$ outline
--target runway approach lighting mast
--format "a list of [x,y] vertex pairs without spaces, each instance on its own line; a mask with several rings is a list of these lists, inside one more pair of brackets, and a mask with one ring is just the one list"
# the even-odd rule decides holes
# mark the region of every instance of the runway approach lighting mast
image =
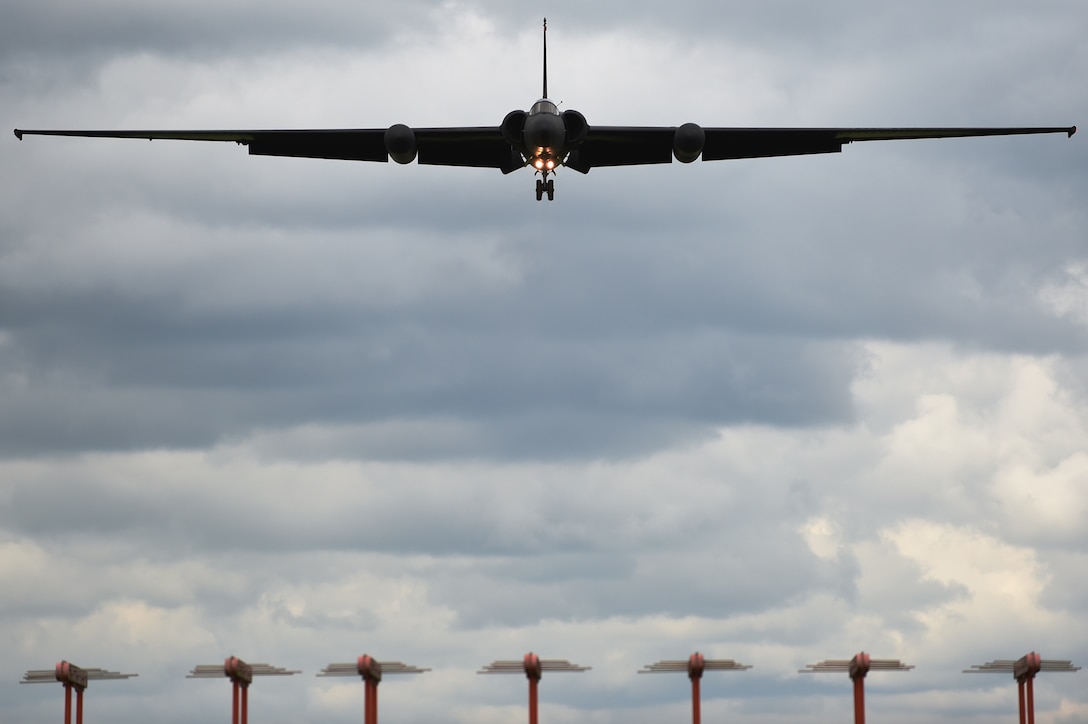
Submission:
[[365,684],[365,707],[364,718],[365,724],[378,724],[378,685],[384,675],[423,673],[432,670],[428,668],[420,668],[395,661],[379,662],[367,654],[359,657],[355,663],[330,663],[317,675],[318,677],[361,676]]
[[1019,724],[1034,724],[1034,705],[1033,682],[1035,675],[1041,671],[1054,672],[1077,672],[1081,667],[1072,665],[1070,660],[1055,660],[1043,659],[1037,652],[1030,652],[1016,661],[1010,660],[996,660],[980,665],[972,665],[970,669],[966,669],[963,673],[1011,673],[1018,683],[1019,697]]
[[64,724],[71,724],[72,704],[72,690],[76,690],[76,724],[82,724],[83,700],[83,693],[91,680],[105,680],[126,679],[138,676],[138,674],[124,674],[97,668],[82,668],[63,660],[56,664],[54,670],[27,670],[19,684],[28,684],[61,682],[65,689],[65,709]]
[[523,661],[509,660],[502,660],[493,662],[477,672],[479,674],[516,674],[524,672],[529,681],[529,724],[538,724],[538,708],[537,687],[544,671],[553,672],[570,672],[581,673],[592,668],[571,664],[568,660],[546,659],[541,659],[534,653],[530,652],[524,656]]
[[289,670],[264,663],[249,664],[235,656],[226,658],[223,665],[198,665],[185,677],[190,679],[205,678],[220,678],[224,676],[231,679],[233,686],[232,715],[232,724],[248,724],[248,688],[255,676],[288,676],[302,672],[297,670]]
[[860,652],[849,660],[826,660],[799,670],[799,673],[820,673],[847,672],[854,683],[854,710],[855,724],[865,724],[864,680],[869,670],[890,671],[906,671],[914,668],[914,665],[905,665],[900,660],[886,659],[873,659],[866,652]]
[[700,724],[701,718],[701,706],[700,681],[705,670],[742,671],[752,668],[751,665],[742,664],[730,659],[706,659],[700,652],[694,652],[687,661],[679,660],[663,660],[647,666],[637,672],[641,674],[686,672],[692,684],[692,708],[693,724]]

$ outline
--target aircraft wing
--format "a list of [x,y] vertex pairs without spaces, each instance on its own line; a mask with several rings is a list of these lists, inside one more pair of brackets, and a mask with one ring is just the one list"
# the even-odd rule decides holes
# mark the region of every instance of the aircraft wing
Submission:
[[[389,157],[385,143],[386,129],[224,130],[16,130],[15,135],[21,139],[25,135],[34,135],[161,140],[186,140],[232,142],[247,146],[251,155],[276,156],[387,162]],[[418,162],[422,164],[498,168],[507,173],[525,165],[519,155],[515,157],[498,127],[414,128]]]
[[[844,144],[860,141],[1061,133],[1071,136],[1076,131],[1075,127],[972,128],[706,128],[701,157],[706,161],[840,152]],[[15,136],[36,135],[234,142],[248,147],[250,155],[282,156],[384,162],[389,158],[385,143],[386,129],[219,130],[191,131],[126,130],[15,130]],[[578,148],[571,153],[564,165],[584,173],[595,167],[671,163],[676,127],[591,126]],[[507,173],[525,165],[521,157],[504,139],[499,127],[413,128],[419,164],[497,168]]]
[[[968,128],[704,128],[705,138],[701,158],[706,161],[840,152],[843,145],[857,141],[864,141],[1057,133],[1065,133],[1070,136],[1077,131],[1075,127]],[[676,129],[669,127],[642,127],[590,126],[582,143],[565,165],[585,173],[592,167],[670,163],[673,159],[673,141]]]

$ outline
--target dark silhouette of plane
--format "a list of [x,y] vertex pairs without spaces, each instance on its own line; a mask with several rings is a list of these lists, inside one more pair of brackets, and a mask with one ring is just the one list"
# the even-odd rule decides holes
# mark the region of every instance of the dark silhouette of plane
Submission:
[[15,136],[35,135],[216,141],[231,141],[247,146],[251,155],[282,156],[386,162],[391,158],[402,165],[414,161],[429,165],[497,168],[505,174],[529,166],[540,176],[536,183],[536,199],[554,199],[554,180],[549,178],[561,165],[584,174],[597,167],[669,163],[674,159],[687,164],[701,157],[705,161],[841,152],[843,144],[860,141],[1035,134],[1063,132],[1072,137],[1077,127],[961,128],[705,128],[690,122],[677,127],[593,126],[577,110],[560,111],[547,94],[546,18],[544,22],[543,97],[526,110],[509,111],[499,126],[432,128],[413,129],[400,123],[384,129],[223,130],[143,130],[121,131],[97,130],[14,130]]

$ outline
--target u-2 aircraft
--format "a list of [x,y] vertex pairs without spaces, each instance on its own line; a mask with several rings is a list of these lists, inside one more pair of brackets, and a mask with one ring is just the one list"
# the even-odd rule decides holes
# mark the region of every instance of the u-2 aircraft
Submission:
[[543,95],[528,110],[510,110],[499,126],[430,128],[414,129],[399,123],[383,129],[216,130],[14,130],[15,136],[34,135],[215,141],[231,141],[247,146],[251,155],[299,157],[385,162],[390,158],[400,164],[417,163],[431,165],[496,168],[506,174],[527,167],[541,177],[536,180],[536,199],[554,199],[554,179],[548,178],[563,166],[585,174],[595,167],[642,165],[663,163],[723,160],[841,152],[843,145],[858,141],[1060,133],[1072,136],[1077,127],[873,128],[766,128],[702,127],[690,122],[677,127],[591,126],[580,112],[570,109],[560,112],[556,103],[548,98],[546,33],[547,25],[545,17],[543,48]]

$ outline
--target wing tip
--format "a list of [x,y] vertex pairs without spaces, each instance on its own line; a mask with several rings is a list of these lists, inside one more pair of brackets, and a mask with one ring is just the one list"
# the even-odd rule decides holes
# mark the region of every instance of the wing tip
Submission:
[[19,129],[14,129],[14,133],[17,138],[21,141],[23,137],[23,132]]
[[1068,135],[1067,137],[1071,138],[1077,131],[1077,127],[1074,125],[1075,126],[1071,126],[1068,130]]

